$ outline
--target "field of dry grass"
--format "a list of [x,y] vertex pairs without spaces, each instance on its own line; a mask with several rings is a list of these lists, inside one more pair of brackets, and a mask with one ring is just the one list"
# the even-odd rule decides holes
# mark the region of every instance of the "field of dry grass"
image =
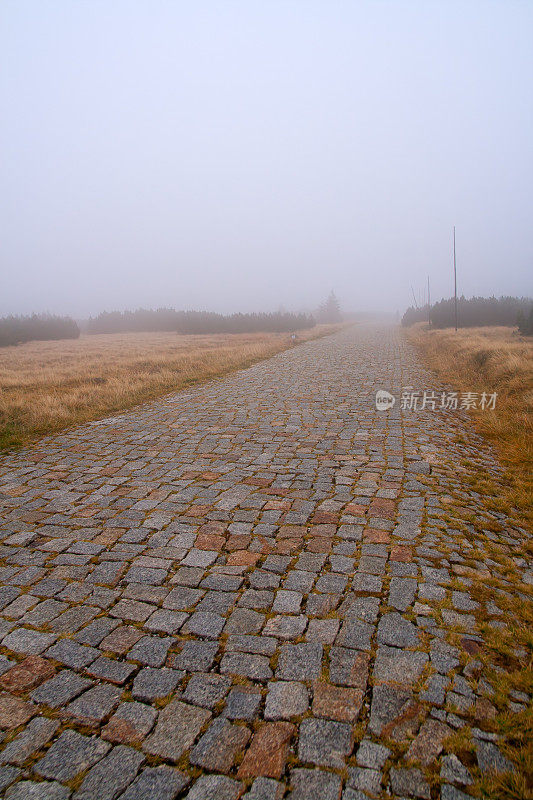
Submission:
[[[292,346],[289,334],[260,334],[180,335],[162,332],[156,333],[107,334],[84,336],[77,340],[34,342],[0,349],[0,448],[9,448],[23,444],[41,435],[112,413],[164,394],[250,365]],[[329,334],[337,326],[319,326],[298,333],[298,342]]]
[[421,352],[426,362],[442,380],[460,391],[497,392],[495,411],[472,411],[471,416],[478,430],[493,443],[502,463],[506,467],[510,483],[508,496],[499,499],[501,503],[517,508],[530,526],[533,522],[532,505],[533,423],[533,342],[531,338],[519,336],[512,327],[488,327],[461,329],[456,333],[453,329],[430,330],[422,323],[406,330],[408,338]]

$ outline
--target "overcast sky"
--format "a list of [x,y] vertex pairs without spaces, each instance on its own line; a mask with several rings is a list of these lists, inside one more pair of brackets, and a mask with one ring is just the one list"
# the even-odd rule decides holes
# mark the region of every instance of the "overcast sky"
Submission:
[[313,309],[332,287],[346,310],[403,309],[411,302],[411,283],[419,298],[429,273],[434,299],[453,293],[452,228],[457,225],[459,292],[466,294],[533,294],[533,2],[452,2],[296,0],[191,1],[131,0],[3,0],[0,8],[1,110],[1,269],[0,314],[48,310],[80,317],[106,309],[167,306],[219,310]]

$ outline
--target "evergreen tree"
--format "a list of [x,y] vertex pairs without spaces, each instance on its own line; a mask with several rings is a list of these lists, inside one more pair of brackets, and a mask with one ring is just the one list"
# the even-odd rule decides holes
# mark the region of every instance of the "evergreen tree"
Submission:
[[341,320],[340,304],[333,290],[332,290],[324,303],[322,303],[318,310],[317,317],[319,322],[330,324],[340,322]]

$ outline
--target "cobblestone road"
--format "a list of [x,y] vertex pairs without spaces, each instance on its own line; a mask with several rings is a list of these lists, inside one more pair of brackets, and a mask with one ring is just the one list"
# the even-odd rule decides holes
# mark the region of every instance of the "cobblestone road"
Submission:
[[[467,796],[473,779],[490,768],[511,768],[491,727],[493,687],[483,669],[481,624],[505,628],[498,602],[511,596],[510,568],[525,599],[533,578],[523,558],[512,555],[524,534],[501,514],[485,510],[482,497],[464,482],[463,458],[498,481],[499,466],[460,412],[375,411],[376,389],[431,388],[433,381],[395,329],[353,328],[300,346],[225,379],[172,395],[121,415],[43,439],[34,447],[0,458],[1,545],[0,588],[0,787],[7,799],[187,800],[278,800],[361,800],[370,796],[458,799]],[[464,764],[447,743],[469,721],[478,758]],[[488,600],[475,600],[475,588],[491,577],[501,581]],[[516,692],[509,711],[519,713],[529,697]],[[505,572],[494,554],[507,558]]]

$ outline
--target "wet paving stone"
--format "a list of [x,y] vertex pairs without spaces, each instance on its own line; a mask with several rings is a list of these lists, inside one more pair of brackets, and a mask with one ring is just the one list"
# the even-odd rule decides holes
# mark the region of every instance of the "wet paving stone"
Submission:
[[[463,800],[484,774],[516,768],[495,725],[501,706],[497,664],[490,664],[487,627],[505,639],[511,624],[510,601],[528,602],[533,584],[531,563],[524,555],[525,530],[507,512],[491,510],[481,492],[472,490],[467,469],[504,483],[498,461],[461,410],[409,411],[399,401],[403,385],[439,389],[396,328],[359,325],[301,345],[235,374],[164,397],[113,417],[55,434],[0,459],[0,790],[7,798],[51,800],[289,800],[363,800],[366,796]],[[521,715],[532,699],[525,690],[510,694],[504,712]],[[472,731],[470,755],[450,750],[451,732]],[[389,412],[376,411],[375,392],[387,388],[399,399]],[[523,669],[528,658],[515,649],[513,670]]]

